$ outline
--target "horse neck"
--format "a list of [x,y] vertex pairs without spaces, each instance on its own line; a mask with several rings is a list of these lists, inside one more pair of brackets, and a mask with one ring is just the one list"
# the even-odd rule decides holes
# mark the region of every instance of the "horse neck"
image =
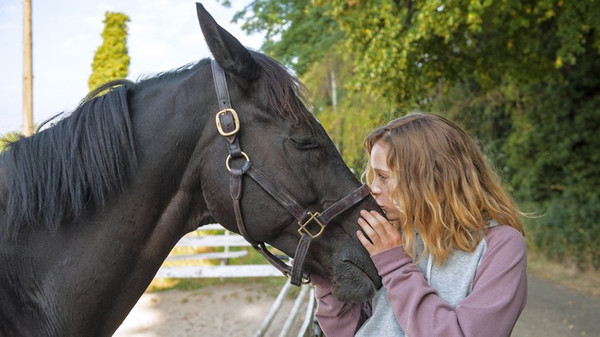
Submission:
[[[189,183],[188,167],[198,139],[169,139],[168,144],[161,138],[162,134],[189,136],[190,132],[173,132],[177,130],[141,130],[154,112],[137,111],[133,122],[139,163],[125,191],[112,197],[102,209],[86,213],[67,227],[61,228],[59,232],[37,231],[27,237],[28,251],[24,252],[17,247],[23,243],[14,242],[12,251],[21,252],[26,256],[1,256],[0,264],[15,265],[27,261],[26,271],[19,275],[22,284],[35,283],[38,290],[19,302],[3,304],[18,307],[27,305],[32,315],[28,318],[30,329],[37,329],[38,335],[112,335],[145,290],[163,261],[181,236],[200,225],[212,220],[206,209],[199,189],[193,193],[182,184]],[[156,107],[161,104],[143,93],[138,100],[130,103],[137,107],[145,98],[147,106]],[[23,323],[23,318],[6,316],[0,303],[0,321]],[[14,283],[6,286],[4,276],[0,274],[0,286],[10,288],[14,295],[19,292]],[[52,322],[53,333],[49,333],[50,327],[42,322]],[[159,119],[157,125],[169,125]],[[43,296],[43,304],[34,297]],[[177,88],[171,88],[171,93],[176,94]],[[201,117],[197,122],[202,123],[205,117]],[[29,335],[32,333],[21,333],[17,335]]]
[[[116,329],[142,294],[166,257],[180,238],[200,225],[214,221],[204,202],[200,182],[193,178],[188,169],[197,145],[200,131],[196,131],[197,137],[170,138],[166,141],[157,135],[147,147],[153,150],[141,150],[137,172],[128,191],[112,204],[109,213],[111,219],[120,219],[112,229],[108,228],[105,232],[107,243],[126,239],[117,258],[120,262],[106,283],[110,285],[118,284],[119,294],[104,324],[104,328],[111,333],[112,328]],[[185,132],[174,132],[170,130],[159,130],[166,134],[179,136],[189,134]],[[204,125],[211,116],[204,114],[197,124]],[[108,285],[106,292],[115,291]]]

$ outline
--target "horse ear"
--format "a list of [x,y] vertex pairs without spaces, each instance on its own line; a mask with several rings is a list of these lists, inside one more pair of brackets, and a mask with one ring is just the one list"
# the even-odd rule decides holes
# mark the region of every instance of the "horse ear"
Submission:
[[259,74],[259,66],[253,58],[248,50],[232,35],[216,23],[214,19],[200,3],[196,3],[198,17],[201,29],[209,48],[215,59],[222,68],[250,82],[258,78]]

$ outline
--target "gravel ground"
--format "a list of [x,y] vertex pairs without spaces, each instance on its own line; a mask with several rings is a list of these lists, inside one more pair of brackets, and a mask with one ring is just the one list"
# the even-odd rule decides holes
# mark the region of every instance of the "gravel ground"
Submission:
[[541,337],[600,336],[600,298],[596,296],[586,295],[570,289],[565,288],[550,281],[528,274],[528,302],[526,307],[515,327],[512,336],[519,337]]
[[[143,296],[114,336],[119,337],[163,337],[224,336],[239,337],[254,336],[274,301],[277,291],[269,290],[262,284],[234,285],[223,284],[190,291],[171,290],[163,292],[147,293]],[[512,336],[517,337],[543,337],[600,336],[600,297],[582,294],[530,274],[528,278],[529,289],[527,305],[515,327]],[[287,315],[283,314],[290,311],[294,298],[288,298],[265,336],[278,336]],[[296,336],[297,332],[289,335]]]

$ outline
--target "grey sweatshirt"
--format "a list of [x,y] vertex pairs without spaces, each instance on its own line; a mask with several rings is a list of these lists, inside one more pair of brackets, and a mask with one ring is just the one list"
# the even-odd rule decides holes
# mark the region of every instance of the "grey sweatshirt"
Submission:
[[338,301],[331,293],[327,281],[316,284],[316,296],[318,300],[317,318],[327,337],[350,336],[371,336],[375,337],[396,336],[509,336],[515,323],[526,303],[526,251],[524,238],[519,232],[508,226],[498,226],[487,230],[486,235],[473,253],[456,251],[443,266],[436,266],[428,256],[416,266],[404,252],[403,247],[396,247],[372,256],[384,284],[370,304],[351,304]]

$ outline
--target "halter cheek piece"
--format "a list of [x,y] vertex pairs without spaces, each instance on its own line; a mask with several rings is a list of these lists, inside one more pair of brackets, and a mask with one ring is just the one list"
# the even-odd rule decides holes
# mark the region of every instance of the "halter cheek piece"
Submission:
[[[367,186],[363,185],[349,195],[338,201],[322,212],[309,212],[304,209],[291,197],[289,193],[273,183],[262,171],[251,164],[249,156],[241,150],[237,134],[240,128],[240,123],[236,112],[232,107],[224,71],[216,61],[211,61],[214,82],[219,103],[219,111],[216,115],[216,125],[219,132],[227,141],[229,155],[226,160],[226,167],[230,174],[230,193],[233,203],[237,226],[240,234],[275,267],[282,272],[285,276],[291,278],[290,282],[296,286],[310,281],[309,274],[303,271],[304,262],[312,240],[320,236],[329,222],[335,217],[365,198],[370,192]],[[242,177],[247,174],[288,211],[298,222],[300,239],[295,252],[293,267],[287,264],[272,254],[266,247],[264,242],[255,241],[249,234],[244,223],[240,203],[242,192]],[[235,159],[243,159],[244,163],[238,168],[233,168],[230,161]]]

